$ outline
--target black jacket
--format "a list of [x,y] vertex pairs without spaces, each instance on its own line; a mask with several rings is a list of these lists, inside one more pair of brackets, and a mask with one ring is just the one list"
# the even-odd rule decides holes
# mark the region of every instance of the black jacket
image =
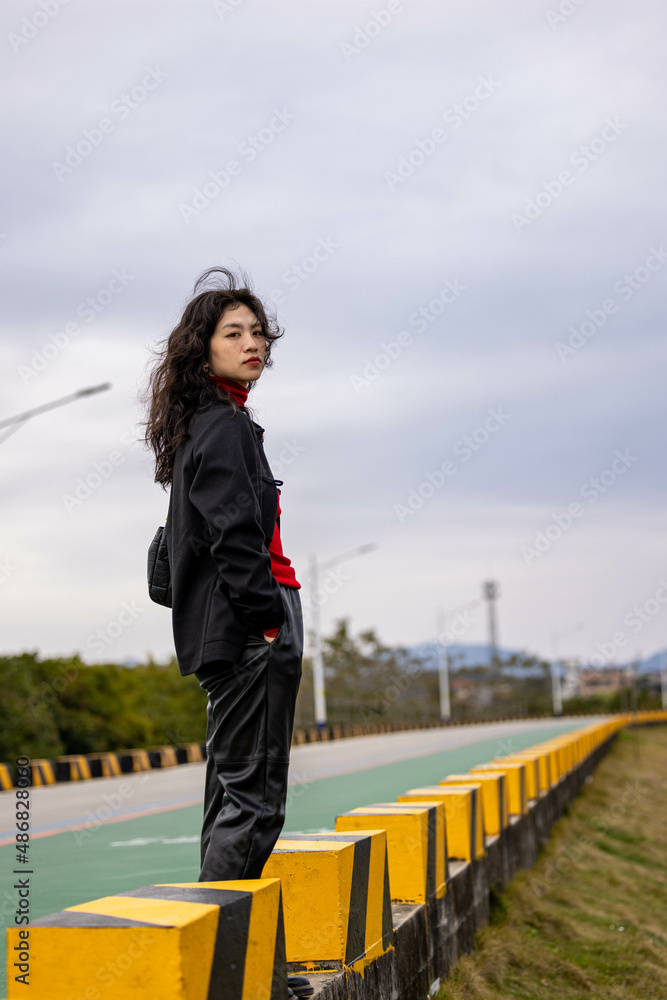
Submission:
[[237,659],[249,635],[260,637],[263,630],[282,626],[286,616],[280,586],[272,575],[269,548],[276,524],[278,491],[261,443],[263,429],[253,423],[245,412],[233,409],[230,404],[217,403],[194,416],[188,436],[176,451],[168,515],[165,530],[172,582],[172,627],[180,674],[191,674],[203,663],[218,659]]

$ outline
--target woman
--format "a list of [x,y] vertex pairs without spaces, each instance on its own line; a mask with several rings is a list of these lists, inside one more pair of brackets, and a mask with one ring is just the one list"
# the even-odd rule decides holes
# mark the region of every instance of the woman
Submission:
[[[298,583],[289,560],[283,555],[279,527],[279,493],[263,449],[263,429],[253,421],[245,405],[249,390],[271,364],[271,349],[282,332],[247,285],[240,287],[231,271],[213,267],[200,278],[180,321],[169,336],[150,379],[146,438],[156,455],[155,481],[172,488],[165,531],[171,571],[173,636],[181,675],[194,673],[208,697],[206,779],[199,882],[259,878],[284,824],[289,757],[296,697],[302,669],[303,627]],[[301,996],[312,992],[303,977],[289,978]]]

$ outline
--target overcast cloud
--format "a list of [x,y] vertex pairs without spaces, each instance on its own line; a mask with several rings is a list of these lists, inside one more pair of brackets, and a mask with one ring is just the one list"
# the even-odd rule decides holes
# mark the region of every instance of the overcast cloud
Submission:
[[[5,199],[0,250],[3,302],[2,418],[108,380],[113,389],[35,417],[2,444],[3,510],[0,546],[3,651],[82,656],[88,663],[173,653],[170,613],[147,599],[146,548],[166,513],[168,496],[153,481],[151,455],[136,441],[144,415],[137,401],[153,348],[176,323],[197,275],[208,266],[236,262],[251,272],[258,294],[274,301],[287,334],[251,398],[275,475],[283,480],[283,542],[306,594],[308,554],[324,560],[370,541],[379,548],[348,564],[322,610],[325,629],[346,615],[356,630],[374,627],[387,643],[414,644],[434,638],[436,608],[454,608],[479,596],[483,579],[498,580],[500,644],[550,655],[553,633],[586,625],[560,639],[559,652],[587,658],[619,632],[618,660],[664,648],[667,602],[664,491],[665,362],[664,297],[666,278],[664,60],[666,9],[658,0],[567,0],[458,3],[230,0],[226,2],[12,0],[3,6]],[[98,468],[107,471],[84,500],[74,492]],[[486,624],[480,611],[464,639],[483,642]]]

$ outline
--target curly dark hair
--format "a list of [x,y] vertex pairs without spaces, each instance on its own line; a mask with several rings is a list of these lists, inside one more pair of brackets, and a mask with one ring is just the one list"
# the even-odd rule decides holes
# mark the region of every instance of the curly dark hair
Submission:
[[208,360],[210,341],[217,324],[226,308],[245,304],[258,318],[266,343],[265,367],[272,366],[271,349],[274,342],[284,334],[273,313],[268,312],[253,291],[250,277],[242,269],[237,273],[223,267],[212,267],[203,273],[194,284],[193,297],[187,304],[178,324],[153,352],[156,361],[148,377],[148,384],[139,397],[147,413],[145,443],[155,454],[155,481],[167,489],[173,478],[174,457],[178,447],[185,439],[194,416],[217,402],[224,402],[237,411],[238,406],[231,396],[203,370],[203,364]]

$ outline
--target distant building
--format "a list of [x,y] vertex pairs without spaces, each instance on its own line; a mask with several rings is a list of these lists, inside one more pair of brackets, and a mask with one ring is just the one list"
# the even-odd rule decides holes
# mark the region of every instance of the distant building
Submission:
[[626,667],[610,667],[605,669],[583,668],[579,671],[579,696],[584,698],[602,694],[612,694],[631,685],[633,675],[633,669]]
[[488,683],[480,682],[464,676],[462,677],[453,677],[450,682],[450,690],[453,703],[463,708],[471,708],[477,710],[487,708],[493,702],[493,690]]
[[471,704],[474,701],[476,685],[474,681],[466,677],[453,677],[450,682],[450,687],[452,699],[455,703],[463,706]]

